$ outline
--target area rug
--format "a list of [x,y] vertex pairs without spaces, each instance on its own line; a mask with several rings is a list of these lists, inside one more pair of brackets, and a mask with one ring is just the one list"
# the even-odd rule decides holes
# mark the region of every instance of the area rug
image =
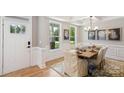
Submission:
[[[51,64],[51,68],[61,75],[65,77],[68,77],[68,75],[64,73],[64,62],[63,61],[52,65]],[[108,73],[107,73],[103,70],[99,71],[97,70],[90,76],[88,74],[88,77],[108,77],[112,77],[112,74]]]
[[68,75],[64,74],[64,62],[63,61],[58,63],[57,63],[51,66],[51,68],[57,72],[61,75],[63,76],[67,76]]

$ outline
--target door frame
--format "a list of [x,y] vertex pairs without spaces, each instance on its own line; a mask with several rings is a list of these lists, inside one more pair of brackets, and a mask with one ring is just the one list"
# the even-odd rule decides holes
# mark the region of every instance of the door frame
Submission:
[[33,66],[32,59],[32,16],[1,16],[0,19],[0,28],[1,26],[0,31],[1,29],[0,34],[0,44],[1,42],[0,46],[1,44],[0,48],[1,52],[0,54],[2,54],[0,57],[0,62],[2,65],[2,69],[0,65],[0,67],[2,72],[0,72],[0,75],[3,75],[4,67],[4,21],[6,17],[8,17],[12,19],[17,19],[24,20],[28,20],[30,30],[29,28],[30,32],[31,30],[30,36],[31,34],[30,40],[31,44],[30,53],[30,62],[29,67],[32,66]]
[[0,17],[0,75],[2,75],[3,71],[3,59],[2,61],[3,55],[3,32],[2,21],[2,17]]

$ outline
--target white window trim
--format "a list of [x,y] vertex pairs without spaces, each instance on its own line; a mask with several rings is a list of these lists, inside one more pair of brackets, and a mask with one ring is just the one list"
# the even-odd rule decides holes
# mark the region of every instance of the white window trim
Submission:
[[49,21],[49,25],[51,23],[58,24],[60,26],[59,39],[60,44],[59,48],[55,49],[50,49],[50,30],[49,33],[49,50],[52,51],[60,50],[62,45],[62,27],[61,23],[56,21],[50,20]]
[[[75,44],[74,44],[74,47],[77,47],[77,26],[71,25],[69,26],[69,30],[70,30],[70,27],[74,27],[75,28]],[[69,40],[70,40],[70,36],[69,36]],[[69,32],[70,33],[70,32]],[[70,34],[69,34],[70,35]]]

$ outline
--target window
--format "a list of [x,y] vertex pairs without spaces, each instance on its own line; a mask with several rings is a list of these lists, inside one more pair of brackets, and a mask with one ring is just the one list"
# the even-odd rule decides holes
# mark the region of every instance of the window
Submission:
[[72,26],[70,26],[70,43],[71,45],[75,45],[76,40],[75,36],[76,32],[76,27]]
[[50,49],[58,49],[60,46],[60,24],[52,23],[51,22],[49,28],[50,26]]
[[23,25],[17,25],[13,24],[11,25],[10,26],[10,33],[19,33],[17,34],[21,33],[25,33],[26,29],[27,28]]

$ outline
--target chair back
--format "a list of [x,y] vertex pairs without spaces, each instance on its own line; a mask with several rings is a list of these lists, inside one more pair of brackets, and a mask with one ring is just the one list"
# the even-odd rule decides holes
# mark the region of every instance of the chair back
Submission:
[[97,58],[96,65],[99,65],[101,63],[103,56],[103,48],[101,48],[98,53]]
[[70,74],[72,69],[71,68],[71,64],[73,63],[77,63],[78,59],[77,54],[73,51],[65,51],[64,54],[64,72],[66,72],[69,76]]
[[97,58],[97,62],[96,65],[98,65],[105,59],[105,55],[107,50],[107,47],[103,47],[99,50]]
[[77,59],[77,55],[76,50],[68,50],[70,51],[66,51],[65,54],[64,59],[65,57],[65,62],[70,62],[75,61],[76,63]]
[[105,55],[108,48],[109,47],[104,47],[103,50],[103,61],[105,59]]

